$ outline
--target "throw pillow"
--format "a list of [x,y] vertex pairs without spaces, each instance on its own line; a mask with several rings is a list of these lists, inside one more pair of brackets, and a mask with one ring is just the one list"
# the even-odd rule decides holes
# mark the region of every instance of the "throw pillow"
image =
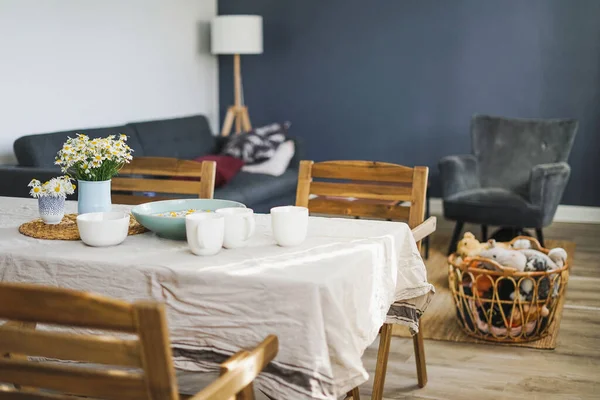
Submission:
[[[245,163],[240,159],[228,156],[220,155],[205,155],[194,159],[194,161],[202,162],[203,161],[216,161],[215,188],[223,186],[234,178],[241,169]],[[178,178],[181,179],[193,179],[191,178]]]
[[221,153],[236,158],[242,159],[246,165],[258,164],[271,158],[281,143],[285,141],[290,124],[288,122],[283,124],[275,123],[255,129],[251,131],[238,134],[232,136],[225,145]]
[[242,168],[243,171],[253,173],[259,173],[277,176],[281,176],[287,169],[291,160],[295,153],[295,145],[293,141],[289,140],[280,145],[273,156],[268,160],[262,163],[253,165],[247,165]]

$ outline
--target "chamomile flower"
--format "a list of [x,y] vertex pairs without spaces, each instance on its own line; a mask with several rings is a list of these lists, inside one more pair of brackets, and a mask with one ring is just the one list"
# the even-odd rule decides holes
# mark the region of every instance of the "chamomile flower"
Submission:
[[51,191],[54,195],[58,196],[61,192],[62,190],[62,186],[56,182],[54,182],[51,186]]
[[38,198],[42,194],[42,190],[41,186],[34,186],[30,191],[30,195],[34,198]]
[[39,180],[33,179],[28,186],[31,186],[30,194],[32,197],[37,198],[46,196],[57,197],[66,197],[66,195],[73,194],[75,189],[75,185],[73,185],[69,176],[63,176],[50,179],[42,184]]
[[91,139],[85,135],[80,134],[73,138],[68,138],[55,158],[55,164],[59,166],[64,173],[70,173],[74,178],[78,179],[96,181],[110,179],[117,174],[122,165],[131,161],[132,157],[132,149],[125,142],[128,136],[121,134],[119,136],[111,135],[105,138],[95,138]]

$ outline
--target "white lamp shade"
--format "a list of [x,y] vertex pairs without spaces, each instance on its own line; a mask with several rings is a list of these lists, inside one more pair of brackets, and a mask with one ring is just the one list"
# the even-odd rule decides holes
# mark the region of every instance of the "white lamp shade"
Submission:
[[211,27],[211,49],[213,54],[259,54],[263,52],[262,17],[254,15],[224,15],[216,17],[212,22]]

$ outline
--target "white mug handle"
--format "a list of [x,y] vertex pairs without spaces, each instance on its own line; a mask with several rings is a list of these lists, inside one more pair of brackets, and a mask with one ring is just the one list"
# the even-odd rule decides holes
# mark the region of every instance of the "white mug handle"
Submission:
[[202,225],[200,224],[199,223],[196,227],[196,232],[197,238],[196,243],[199,247],[203,249],[206,248],[205,243],[203,239],[202,230]]
[[246,241],[254,234],[255,228],[255,224],[254,213],[247,215],[245,219],[246,221],[246,235],[244,241]]

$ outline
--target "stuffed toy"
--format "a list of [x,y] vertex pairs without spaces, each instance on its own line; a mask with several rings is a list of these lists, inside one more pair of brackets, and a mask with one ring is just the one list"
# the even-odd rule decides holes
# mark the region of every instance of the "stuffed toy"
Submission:
[[520,251],[508,249],[503,247],[498,246],[492,242],[490,248],[480,252],[479,256],[493,260],[505,267],[513,268],[520,272],[525,270],[527,263],[527,256]]
[[[529,249],[511,250],[495,246],[491,243],[493,247],[487,250],[482,251],[479,256],[491,259],[497,262],[503,266],[513,268],[520,272],[551,271],[559,268],[564,265],[566,258],[566,252],[561,248],[552,249],[549,253],[552,257],[540,251]],[[518,290],[513,291],[509,296],[512,301],[518,296],[523,301],[531,301],[534,294],[534,286],[537,281],[537,295],[539,299],[547,299],[552,285],[550,276],[543,276],[536,278],[521,278]],[[553,291],[557,293],[558,287],[556,284]]]
[[513,244],[513,248],[522,252],[528,257],[528,265],[525,271],[545,271],[558,269],[563,267],[567,259],[567,252],[562,248],[554,248],[549,251],[548,255],[539,251],[531,249],[531,242],[526,239],[518,239]]
[[548,256],[555,263],[558,268],[562,268],[566,262],[568,257],[568,256],[565,249],[561,248],[554,248],[549,251]]
[[[486,243],[480,243],[472,233],[467,233],[458,245],[457,251],[461,257],[481,257],[474,266],[479,269],[498,269],[497,265],[484,261],[485,257],[505,267],[512,268],[520,272],[530,272],[547,271],[551,273],[541,276],[514,276],[514,280],[506,277],[498,277],[481,272],[473,271],[463,277],[463,289],[466,295],[472,296],[467,307],[474,313],[464,320],[469,327],[476,328],[485,333],[500,335],[518,336],[524,331],[526,336],[532,334],[538,324],[543,328],[548,321],[549,311],[547,304],[537,304],[537,301],[542,301],[557,295],[562,282],[556,279],[558,274],[551,271],[562,268],[567,260],[567,252],[561,248],[553,248],[547,253],[532,249],[532,243],[526,239],[517,240],[511,245],[490,240]],[[504,300],[498,303],[489,299]],[[532,301],[535,293],[536,301]],[[518,306],[516,300],[522,302]]]
[[504,266],[514,268],[520,271],[552,271],[563,267],[567,258],[567,252],[562,248],[557,248],[551,249],[547,255],[540,251],[529,248],[529,246],[524,246],[521,242],[530,243],[526,240],[519,240],[515,242],[516,248],[507,248],[501,243],[497,243],[492,240],[488,242],[488,248],[480,251],[478,255],[481,257],[490,258]]
[[528,304],[523,306],[523,314],[518,307],[515,307],[511,315],[512,320],[511,327],[516,327],[521,326],[523,322],[528,321],[535,321],[543,317],[547,317],[549,314],[549,310],[544,303],[541,307],[537,305],[532,306],[531,308]]
[[498,247],[508,249],[512,248],[508,244],[504,243],[499,243],[492,239],[487,242],[480,242],[475,238],[474,234],[470,232],[466,232],[461,240],[457,243],[457,253],[462,259],[470,257],[480,256],[482,251],[488,250],[492,247]]
[[[550,251],[551,257],[539,251],[531,249],[511,250],[497,247],[493,247],[480,253],[481,257],[489,258],[506,267],[514,268],[520,272],[553,271],[563,266],[566,259],[566,253],[564,249],[560,248],[555,248]],[[534,294],[534,287],[537,281],[537,297],[542,300],[547,299],[550,294],[552,275],[533,278],[521,278],[518,290],[510,294],[510,299],[513,300],[518,296],[523,301],[531,301]],[[554,295],[558,293],[559,286],[554,284]]]
[[[524,271],[528,272],[545,271],[551,271],[562,268],[566,262],[567,258],[567,252],[562,248],[554,248],[549,251],[548,255],[542,252],[536,250],[530,249],[530,241],[524,240],[528,244],[524,244],[519,240],[514,243],[527,258],[527,262]],[[537,286],[538,298],[543,300],[548,298],[551,287],[552,275],[536,278],[530,278],[522,280],[519,286],[519,296],[521,300],[531,301],[534,293],[534,279],[537,281]],[[558,295],[559,285],[554,285],[554,295]],[[517,293],[511,294],[511,299],[514,299]]]
[[482,251],[489,248],[489,244],[479,242],[471,232],[466,232],[463,237],[457,245],[457,252],[459,256],[463,258],[472,257],[478,256]]
[[566,261],[566,253],[564,249],[560,248],[551,249],[548,255],[540,251],[531,249],[526,249],[518,250],[526,256],[528,260],[526,271],[550,271],[558,269],[562,267]]

